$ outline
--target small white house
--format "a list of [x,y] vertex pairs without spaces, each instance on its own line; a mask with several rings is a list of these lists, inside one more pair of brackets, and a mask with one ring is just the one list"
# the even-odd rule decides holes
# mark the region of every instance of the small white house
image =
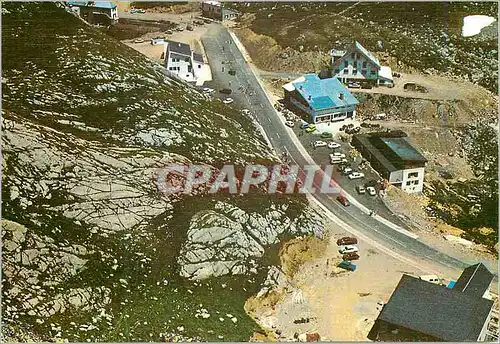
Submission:
[[172,41],[165,41],[164,48],[165,67],[168,73],[176,75],[187,82],[196,83],[202,74],[205,68],[205,64],[202,55],[193,52],[188,44]]

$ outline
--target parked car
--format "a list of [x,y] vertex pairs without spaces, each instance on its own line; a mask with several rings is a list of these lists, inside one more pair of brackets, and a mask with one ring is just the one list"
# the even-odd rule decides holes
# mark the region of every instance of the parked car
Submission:
[[325,132],[321,133],[320,137],[323,138],[332,138],[333,136],[333,134],[329,132]]
[[345,167],[342,171],[343,174],[345,175],[349,175],[353,172],[352,168],[348,167]]
[[349,245],[353,245],[357,244],[357,239],[353,237],[343,237],[337,240],[337,245],[340,246]]
[[236,73],[236,70],[232,69],[231,68],[228,72],[228,74],[232,75],[233,77]]
[[423,276],[419,276],[419,279],[436,284],[441,284],[441,281],[438,276],[434,275],[421,275]]
[[363,83],[361,86],[362,89],[372,89],[373,87],[371,84],[367,83]]
[[357,82],[350,82],[347,84],[348,88],[361,88],[361,84]]
[[348,177],[350,180],[364,178],[364,174],[360,172],[352,172]]
[[176,28],[176,32],[177,31],[181,32],[184,31],[184,27],[182,26],[177,26]]
[[228,88],[224,88],[222,89],[218,92],[225,94],[231,94],[232,92],[232,90]]
[[187,25],[186,28],[186,30],[191,31],[193,31],[193,27],[191,25]]
[[204,89],[203,87],[203,92],[206,93],[210,94],[215,92],[215,90],[207,87],[205,87]]
[[166,30],[165,33],[166,34],[170,35],[174,33],[173,32],[172,30]]
[[356,190],[358,193],[359,194],[365,194],[366,192],[366,190],[364,186],[360,185],[358,185],[357,187],[356,185]]
[[349,200],[344,196],[340,195],[335,198],[344,206],[346,207],[350,205],[350,204]]
[[339,143],[332,141],[328,143],[328,148],[333,149],[339,148],[342,146]]
[[370,186],[369,185],[366,189],[368,193],[370,196],[374,196],[376,195],[376,191],[374,187]]
[[234,99],[230,98],[225,98],[227,99],[223,100],[223,103],[226,104],[230,104],[234,102]]
[[335,153],[331,153],[330,156],[334,156],[340,158],[346,158],[346,155],[343,153],[337,152],[333,152]]
[[313,144],[313,145],[315,148],[322,147],[326,147],[327,145],[328,144],[324,141],[315,141]]
[[136,39],[135,38],[134,43],[142,43],[146,41],[143,39]]
[[361,257],[355,252],[350,252],[352,253],[347,253],[342,256],[344,257],[342,257],[344,261],[358,260]]
[[311,124],[311,125],[308,126],[305,130],[306,132],[311,133],[315,131],[316,131],[316,126]]
[[250,110],[245,108],[245,109],[242,110],[242,113],[246,115],[249,115],[251,113]]
[[289,127],[293,128],[295,124],[295,122],[290,120],[286,120],[288,121],[285,121],[285,125],[287,125]]
[[354,245],[344,245],[346,246],[341,246],[340,250],[339,248],[339,253],[344,254],[353,252],[357,252],[360,250]]
[[337,265],[337,266],[346,270],[353,271],[357,270],[356,269],[356,265],[349,261],[344,260]]
[[300,129],[305,129],[309,127],[309,123],[303,122],[302,122],[300,126]]

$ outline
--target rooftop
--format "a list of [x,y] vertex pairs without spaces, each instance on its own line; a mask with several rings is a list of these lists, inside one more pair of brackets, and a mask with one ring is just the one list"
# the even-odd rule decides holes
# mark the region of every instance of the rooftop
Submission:
[[389,323],[416,331],[447,341],[461,342],[466,341],[477,341],[477,340],[493,306],[493,301],[460,292],[404,274],[389,301],[383,308],[378,318]]
[[167,41],[167,49],[168,49],[172,52],[188,56],[191,56],[191,49],[189,44],[173,41]]
[[213,0],[209,0],[207,1],[203,1],[203,3],[208,4],[214,6],[221,6],[221,3],[218,1]]
[[[291,91],[295,90],[300,93],[303,98],[307,101],[313,110],[319,110],[354,105],[359,104],[358,100],[354,97],[340,81],[335,78],[320,79],[316,74],[307,74],[283,86],[287,91]],[[343,99],[340,99],[340,94],[343,94]]]
[[493,274],[481,263],[480,263],[467,267],[463,272],[459,278],[454,285],[452,290],[469,294],[474,295],[478,297],[482,297],[489,287],[493,278]]
[[117,6],[114,2],[108,1],[67,1],[67,4],[70,6],[92,7],[100,8],[113,9],[117,7]]
[[202,55],[197,53],[193,53],[193,60],[198,62],[202,62],[202,63],[204,62],[203,57]]
[[376,57],[375,57],[362,46],[359,42],[355,41],[355,48],[363,54],[367,58],[373,63],[377,66],[380,67],[380,63]]
[[364,135],[354,135],[355,139],[359,141],[372,156],[376,158],[376,159],[387,171],[392,172],[399,170],[386,158],[378,148],[373,145],[369,140],[370,136]]
[[387,146],[403,161],[410,161],[427,162],[427,159],[410,144],[407,140],[403,138],[381,137],[380,140]]

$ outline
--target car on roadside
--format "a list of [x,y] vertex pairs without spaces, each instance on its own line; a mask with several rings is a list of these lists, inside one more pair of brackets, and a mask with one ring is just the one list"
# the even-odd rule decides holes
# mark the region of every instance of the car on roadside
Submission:
[[339,250],[339,253],[343,254],[355,252],[357,252],[360,250],[354,245],[344,245],[346,246],[341,246]]
[[361,88],[361,84],[357,82],[349,82],[347,85],[348,88]]
[[187,25],[186,28],[186,30],[191,31],[193,31],[193,26],[189,25]]
[[352,172],[352,173],[348,175],[348,177],[350,180],[364,178],[364,174],[360,172]]
[[204,87],[202,91],[205,93],[210,94],[214,93],[215,91],[216,90],[206,87]]
[[356,238],[352,237],[343,237],[339,239],[338,238],[337,242],[336,242],[338,246],[353,245],[357,244],[358,242]]
[[345,196],[339,195],[340,196],[336,196],[338,197],[336,198],[338,202],[342,204],[342,205],[346,207],[350,205],[350,202],[349,201]]
[[242,113],[246,115],[248,115],[252,112],[250,110],[245,108],[245,109],[242,110]]
[[315,148],[322,147],[326,147],[327,145],[328,144],[324,141],[315,141],[313,144],[313,145]]
[[315,131],[316,131],[316,126],[311,124],[312,125],[310,125],[304,130],[308,133],[311,133]]
[[338,264],[337,267],[343,268],[343,269],[351,271],[355,271],[356,269],[356,265],[349,261],[344,260]]
[[232,90],[228,88],[223,88],[222,90],[221,88],[219,92],[225,94],[231,94],[232,92]]
[[371,84],[367,83],[363,83],[361,86],[362,89],[372,89],[373,87]]
[[345,261],[348,261],[357,260],[361,257],[355,252],[350,252],[352,253],[347,253],[343,255],[342,259]]
[[230,104],[234,102],[234,99],[230,98],[227,98],[223,100],[223,103],[226,104]]
[[303,122],[302,122],[300,126],[300,129],[307,129],[309,127],[309,123]]
[[350,175],[353,171],[352,168],[348,167],[346,167],[342,170],[342,174],[346,175]]
[[165,34],[170,35],[174,34],[173,33],[173,31],[171,30],[167,30],[166,29]]
[[329,132],[322,132],[320,136],[320,137],[325,139],[328,138],[332,138],[333,136],[333,134]]
[[376,195],[376,191],[374,187],[370,186],[369,185],[366,189],[368,193],[370,196],[374,196]]
[[356,190],[358,193],[359,194],[365,194],[367,190],[365,188],[363,185],[358,185],[357,187],[356,185]]
[[337,152],[333,152],[335,153],[331,153],[330,156],[334,156],[340,158],[346,158],[346,155],[343,153]]
[[295,126],[295,122],[290,120],[286,120],[288,121],[285,121],[285,125],[292,128]]
[[328,143],[328,148],[333,149],[340,148],[341,146],[342,145],[336,142],[332,141]]

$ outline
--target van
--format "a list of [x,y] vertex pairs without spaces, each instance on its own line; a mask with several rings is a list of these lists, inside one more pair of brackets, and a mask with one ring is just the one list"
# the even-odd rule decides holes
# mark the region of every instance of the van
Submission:
[[441,280],[435,275],[425,275],[418,277],[422,280],[427,281],[431,283],[437,284],[441,284]]
[[374,120],[383,120],[387,118],[387,115],[385,113],[382,113],[374,115]]

